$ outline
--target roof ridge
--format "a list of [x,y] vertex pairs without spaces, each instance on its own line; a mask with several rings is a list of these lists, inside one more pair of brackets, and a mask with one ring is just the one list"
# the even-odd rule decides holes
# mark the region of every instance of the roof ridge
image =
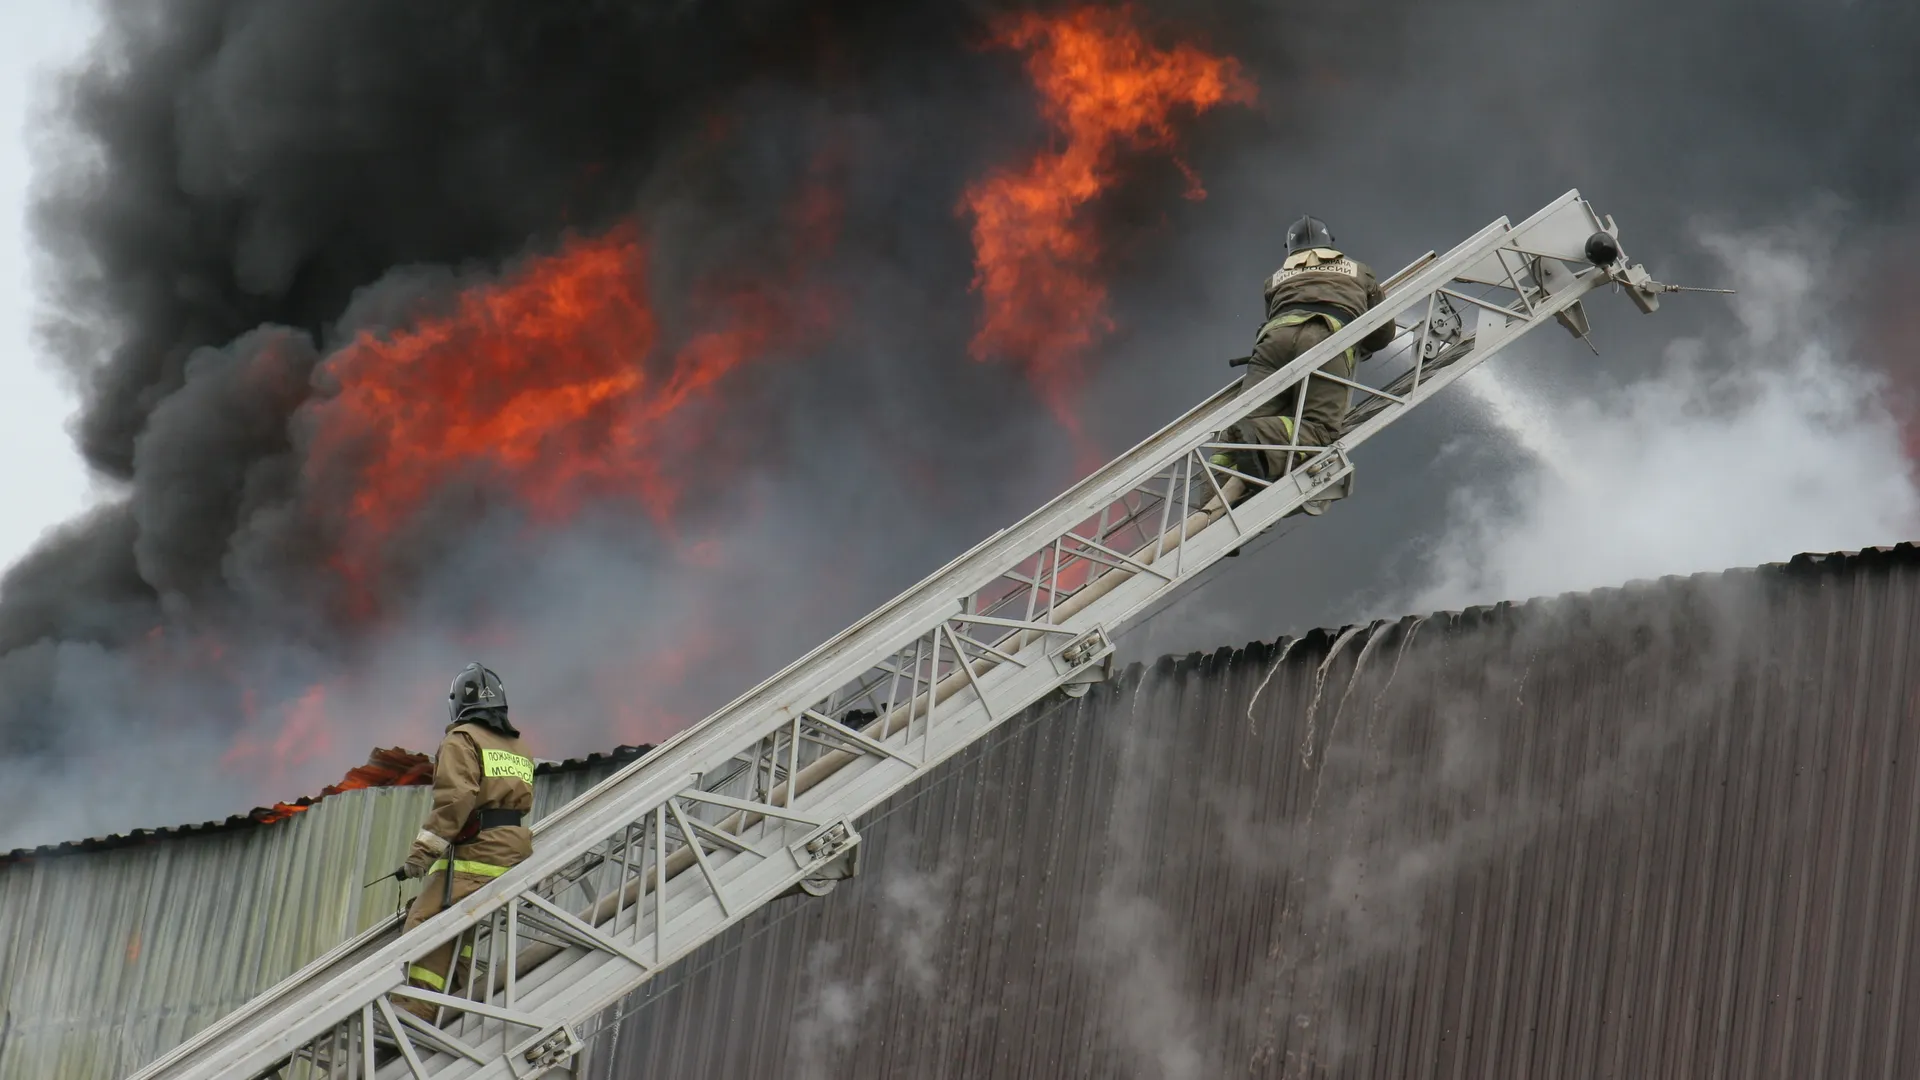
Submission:
[[[18,848],[0,854],[0,867],[38,857],[115,849],[178,836],[206,834],[247,827],[269,825],[297,816],[328,797],[362,789],[430,785],[432,777],[432,757],[399,747],[374,748],[366,764],[350,768],[339,783],[325,786],[318,795],[251,809],[225,819],[149,829],[140,827],[125,833]],[[536,761],[535,774],[546,775],[579,771],[610,761],[638,758],[654,748],[651,744],[636,746],[623,744],[607,752],[594,752],[582,758]]]

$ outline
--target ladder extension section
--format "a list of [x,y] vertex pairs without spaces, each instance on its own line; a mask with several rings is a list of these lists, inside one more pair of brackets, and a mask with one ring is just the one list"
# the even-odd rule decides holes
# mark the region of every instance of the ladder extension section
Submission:
[[[1351,451],[1533,327],[1552,321],[1585,338],[1584,294],[1611,282],[1650,312],[1662,287],[1619,253],[1616,227],[1572,190],[1517,226],[1502,217],[1445,255],[1428,254],[1383,283],[1389,298],[1242,396],[1229,385],[1018,524],[996,534],[792,665],[576,799],[539,824],[530,860],[403,936],[391,920],[325,955],[139,1072],[133,1080],[250,1080],[261,1077],[524,1079],[568,1075],[606,1009],[743,917],[785,895],[820,896],[857,868],[860,816],[1055,689],[1078,695],[1110,673],[1114,633],[1210,566],[1348,476]],[[1211,463],[1229,426],[1317,369],[1390,319],[1400,327],[1394,344],[1366,366],[1384,377],[1379,386],[1355,383],[1347,436],[1330,447],[1304,447],[1291,471],[1271,482]],[[408,966],[457,938],[464,997],[417,991],[405,985]],[[437,1029],[397,1008],[403,997],[442,1007]]]

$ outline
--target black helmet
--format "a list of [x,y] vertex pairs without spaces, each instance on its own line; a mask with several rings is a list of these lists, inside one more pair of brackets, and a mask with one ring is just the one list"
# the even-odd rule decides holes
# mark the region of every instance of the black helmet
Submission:
[[454,678],[449,691],[449,725],[469,721],[481,723],[509,736],[519,734],[508,721],[508,702],[503,685],[497,674],[479,663],[470,663]]
[[1306,214],[1289,226],[1286,236],[1287,255],[1309,248],[1324,247],[1332,247],[1335,241],[1326,223],[1315,217]]

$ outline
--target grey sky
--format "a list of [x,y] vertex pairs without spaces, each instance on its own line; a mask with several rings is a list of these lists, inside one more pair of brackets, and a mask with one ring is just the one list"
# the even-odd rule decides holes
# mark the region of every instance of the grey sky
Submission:
[[33,112],[49,89],[43,75],[48,66],[62,63],[80,52],[95,23],[90,7],[70,0],[10,0],[0,8],[0,131],[4,132],[0,161],[0,494],[0,566],[12,564],[44,530],[72,516],[88,499],[88,481],[64,425],[75,404],[59,376],[32,341],[33,297],[30,248],[23,223],[33,158],[27,130]]

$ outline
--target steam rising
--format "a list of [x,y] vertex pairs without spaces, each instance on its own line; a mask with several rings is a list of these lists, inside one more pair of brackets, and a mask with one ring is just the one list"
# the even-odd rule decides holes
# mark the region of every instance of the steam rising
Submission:
[[[798,1080],[825,1080],[845,1073],[839,1057],[873,1035],[876,1027],[872,1013],[887,991],[909,993],[924,1006],[934,1001],[940,980],[936,957],[943,945],[947,918],[955,899],[952,887],[957,876],[953,865],[942,865],[930,871],[889,869],[879,887],[875,936],[883,948],[863,952],[871,960],[863,970],[847,970],[840,943],[823,940],[810,949],[807,962],[810,977],[796,1010],[793,1034],[794,1059],[787,1065]],[[911,850],[899,854],[903,862],[911,859]]]
[[1188,974],[1191,958],[1183,946],[1179,923],[1150,894],[1165,872],[1164,855],[1150,844],[1155,813],[1154,790],[1171,782],[1171,747],[1138,717],[1138,703],[1151,701],[1156,675],[1149,673],[1134,697],[1134,716],[1112,736],[1124,781],[1116,792],[1104,840],[1112,860],[1087,903],[1079,945],[1082,964],[1098,978],[1101,1031],[1110,1044],[1123,1051],[1119,1058],[1123,1075],[1148,1080],[1191,1080],[1219,1073],[1220,1066],[1210,1010],[1199,1004]]
[[1716,278],[1736,286],[1737,333],[1679,340],[1665,348],[1655,374],[1586,400],[1549,392],[1499,360],[1461,381],[1490,419],[1534,464],[1504,485],[1473,484],[1454,493],[1449,531],[1430,553],[1431,582],[1404,604],[1409,611],[1427,611],[1782,560],[1799,552],[1840,550],[1920,536],[1920,496],[1890,404],[1890,382],[1878,369],[1844,360],[1835,346],[1848,340],[1832,316],[1829,290],[1839,271],[1820,231],[1800,227],[1753,235],[1710,233],[1703,242],[1721,264]]

